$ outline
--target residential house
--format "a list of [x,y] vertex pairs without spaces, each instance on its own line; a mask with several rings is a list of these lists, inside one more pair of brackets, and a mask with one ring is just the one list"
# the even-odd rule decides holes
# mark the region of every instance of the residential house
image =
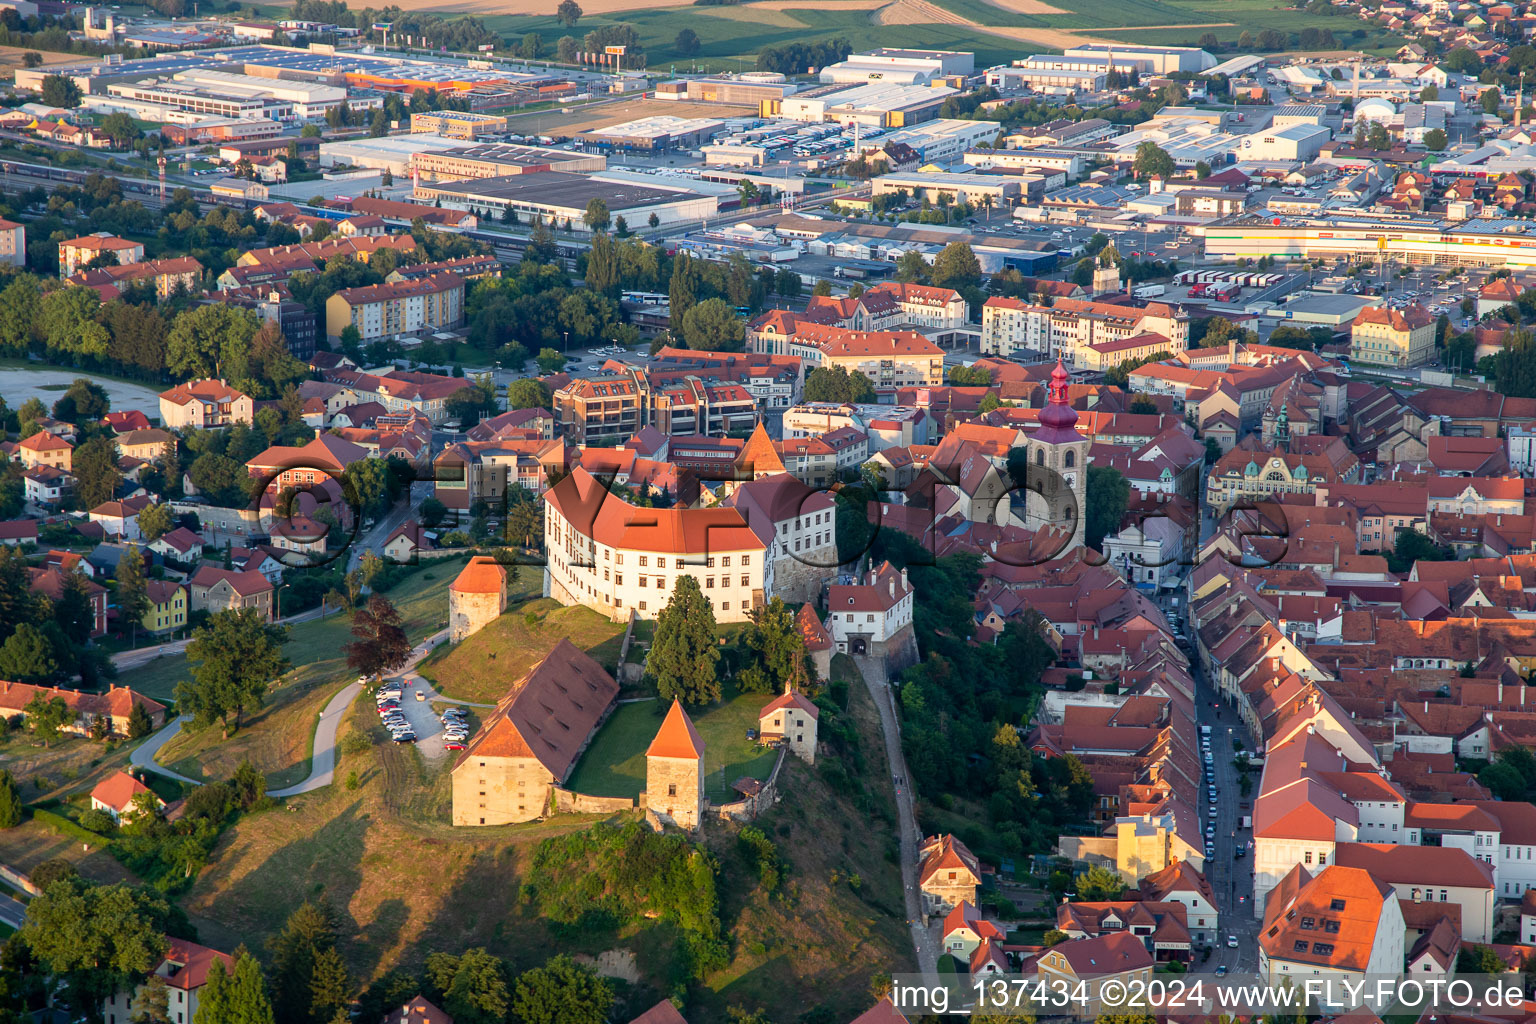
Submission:
[[188,581],[191,595],[191,610],[214,613],[227,610],[256,610],[264,620],[274,620],[274,586],[261,572],[228,570],[210,565],[202,565],[195,571]]
[[946,913],[963,902],[975,903],[977,890],[981,883],[981,871],[978,859],[961,841],[951,834],[925,838],[920,847],[919,881],[922,897],[924,912],[929,914]]
[[142,812],[136,802],[141,795],[147,795],[153,806],[163,807],[164,803],[150,788],[133,776],[119,769],[105,778],[92,789],[90,795],[91,808],[108,813],[116,823]]

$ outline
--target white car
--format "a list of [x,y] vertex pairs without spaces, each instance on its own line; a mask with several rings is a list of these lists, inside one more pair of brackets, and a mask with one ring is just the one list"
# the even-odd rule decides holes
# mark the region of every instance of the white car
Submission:
[[1234,935],[1229,935],[1227,941],[1228,948],[1239,948],[1239,943],[1238,938]]

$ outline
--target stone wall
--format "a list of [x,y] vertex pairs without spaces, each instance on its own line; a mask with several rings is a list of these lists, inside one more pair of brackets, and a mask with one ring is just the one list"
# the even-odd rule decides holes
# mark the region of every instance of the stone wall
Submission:
[[744,799],[721,805],[712,805],[712,809],[722,818],[734,818],[741,821],[751,821],[768,809],[776,802],[776,792],[778,780],[788,752],[788,747],[781,747],[773,768],[758,794]]
[[554,793],[557,813],[610,813],[635,809],[636,803],[635,799],[619,797],[599,797],[578,793],[555,786]]
[[[837,568],[832,563],[836,558],[836,545],[826,545],[822,549],[776,556],[773,568],[773,579],[772,596],[780,597],[789,603],[815,602],[819,599],[825,583],[835,575]],[[830,563],[824,566],[808,562]]]

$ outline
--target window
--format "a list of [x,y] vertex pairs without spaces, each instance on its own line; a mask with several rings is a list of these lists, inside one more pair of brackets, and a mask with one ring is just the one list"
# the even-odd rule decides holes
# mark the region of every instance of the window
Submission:
[[1069,449],[1066,452],[1064,458],[1064,466],[1067,468],[1071,468],[1075,466],[1075,451]]
[[706,589],[713,589],[715,585],[715,577],[711,576],[706,578]]
[[715,567],[715,560],[712,556],[706,559],[706,566],[710,568]]
[[1343,911],[1345,908],[1345,900],[1336,898],[1330,901],[1330,909],[1336,911]]
[[1309,916],[1305,916],[1300,919],[1299,926],[1301,930],[1315,930],[1315,918]]
[[666,568],[666,561],[665,557],[657,556],[657,568]]
[[727,567],[727,568],[731,566],[731,556],[723,556],[723,567]]
[[668,784],[668,795],[675,797],[677,794],[677,789],[676,784]]
[[623,577],[622,573],[616,573],[614,577],[614,581],[615,585],[619,586],[623,586]]
[[741,587],[750,587],[750,577],[745,574],[741,576]]
[[620,553],[616,555],[616,564],[622,565],[624,560],[624,554]]
[[1334,945],[1327,943],[1313,943],[1313,953],[1317,955],[1327,956],[1332,954],[1334,950]]
[[647,605],[645,601],[641,601],[638,605],[639,610],[643,612],[647,609]]
[[1440,889],[1440,902],[1448,902],[1448,891],[1445,889]]
[[639,586],[642,588],[646,588],[648,584],[648,578],[643,576],[639,577]]
[[1311,851],[1306,851],[1304,854],[1304,864],[1309,865],[1313,864],[1313,855]]
[[665,579],[661,577],[656,577],[655,584],[657,589],[665,589]]
[[1300,953],[1304,953],[1308,951],[1309,943],[1307,940],[1296,940],[1293,945],[1293,951]]
[[750,565],[750,555],[742,555],[741,558],[740,563],[742,567],[746,567]]
[[730,610],[730,601],[723,601],[720,608],[724,611]]
[[648,556],[642,554],[639,558],[639,565],[642,567],[646,567],[648,564]]

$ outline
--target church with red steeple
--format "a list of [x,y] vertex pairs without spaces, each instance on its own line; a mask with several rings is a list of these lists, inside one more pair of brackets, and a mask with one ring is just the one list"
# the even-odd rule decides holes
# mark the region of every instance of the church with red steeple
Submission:
[[1064,555],[1084,543],[1088,454],[1091,442],[1076,429],[1078,414],[1069,403],[1070,376],[1059,359],[1048,384],[1048,403],[1038,416],[1039,426],[1025,438],[1031,472],[1030,488],[1026,496],[1025,526],[1036,531],[1051,526],[1072,529],[1072,539],[1057,554]]

